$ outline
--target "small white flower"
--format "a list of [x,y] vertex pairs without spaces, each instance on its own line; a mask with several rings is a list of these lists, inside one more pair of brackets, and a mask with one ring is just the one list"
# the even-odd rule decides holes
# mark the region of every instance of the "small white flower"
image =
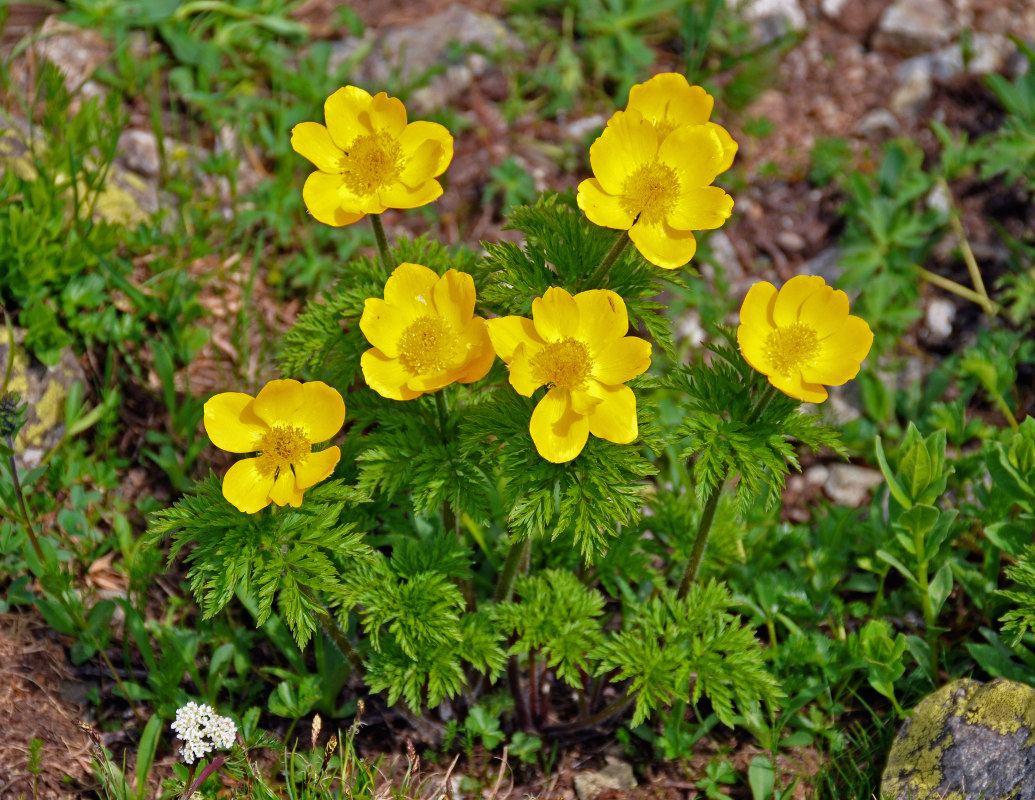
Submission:
[[185,763],[190,764],[206,755],[215,749],[226,749],[232,747],[236,736],[236,726],[231,718],[218,716],[211,706],[190,702],[178,710],[174,721],[171,726],[184,743],[181,752]]

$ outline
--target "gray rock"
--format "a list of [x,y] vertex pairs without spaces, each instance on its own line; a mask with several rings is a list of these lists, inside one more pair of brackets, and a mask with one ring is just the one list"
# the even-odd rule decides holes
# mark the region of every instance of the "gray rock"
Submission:
[[916,706],[912,717],[903,724],[892,746],[882,778],[881,797],[896,800],[933,800],[950,797],[962,800],[1035,800],[1035,688],[999,677],[987,684],[964,678],[944,686],[925,698]]
[[912,116],[921,111],[933,92],[934,60],[931,55],[925,55],[904,61],[897,71],[898,84],[889,101],[890,110],[899,116]]
[[424,113],[441,108],[466,93],[475,78],[485,73],[490,65],[484,54],[502,50],[521,50],[521,43],[505,24],[493,16],[454,4],[441,11],[415,23],[388,27],[381,31],[369,28],[362,38],[351,37],[338,44],[331,56],[328,67],[331,73],[337,73],[345,62],[358,62],[353,73],[357,79],[367,84],[391,87],[417,82],[433,71],[443,71],[432,77],[428,84],[412,93],[410,100],[415,109]]
[[874,109],[863,116],[856,127],[856,132],[861,136],[892,135],[898,131],[900,126],[896,117],[889,111],[885,109]]
[[855,508],[860,507],[867,502],[870,492],[885,481],[882,475],[879,471],[848,464],[833,464],[828,467],[829,472],[824,488],[827,495],[839,505]]
[[744,18],[751,22],[754,38],[761,44],[772,42],[787,33],[804,31],[807,26],[806,16],[798,0],[728,0],[729,5],[743,14]]
[[834,19],[839,18],[842,11],[848,3],[848,0],[821,0],[820,7],[822,13],[829,18]]
[[606,756],[607,765],[599,771],[584,771],[576,773],[574,780],[575,790],[579,800],[592,800],[606,790],[630,791],[637,786],[631,765],[611,756]]
[[953,34],[952,11],[944,0],[895,0],[881,16],[875,38],[876,49],[888,50],[903,55],[913,55],[933,50],[948,43]]
[[945,341],[952,333],[956,308],[954,304],[946,298],[936,297],[929,301],[925,310],[925,325],[932,339],[939,341]]
[[33,360],[21,344],[27,331],[15,327],[13,351],[7,329],[0,327],[0,374],[6,373],[9,360],[13,358],[11,377],[7,387],[8,391],[17,393],[19,400],[27,406],[25,424],[14,441],[15,461],[19,470],[32,469],[40,464],[46,452],[58,444],[64,434],[64,403],[73,384],[77,382],[86,384],[86,376],[71,349],[67,348],[62,352],[60,361],[53,368]]
[[39,38],[34,49],[38,56],[55,65],[62,74],[67,90],[73,94],[81,90],[86,97],[94,96],[103,92],[97,84],[86,86],[96,69],[110,57],[112,52],[111,45],[97,32],[62,21],[56,16],[52,15],[47,17],[39,32]]

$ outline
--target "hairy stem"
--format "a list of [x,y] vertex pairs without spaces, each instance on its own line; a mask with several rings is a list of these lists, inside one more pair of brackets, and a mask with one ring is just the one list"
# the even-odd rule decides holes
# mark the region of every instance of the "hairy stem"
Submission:
[[318,599],[311,590],[304,586],[299,586],[301,593],[311,601],[314,607],[313,612],[320,623],[324,631],[344,656],[348,659],[354,670],[358,673],[363,673],[363,663],[360,656],[330,613]]
[[[721,481],[713,487],[706,500],[699,523],[691,553],[680,584],[677,596],[680,600],[686,597],[696,578],[707,543],[717,507],[725,481]],[[776,389],[772,384],[768,384],[747,418],[747,424],[751,425],[757,420],[776,394]]]
[[593,273],[584,283],[589,289],[602,288],[606,287],[608,272],[618,258],[631,242],[627,230],[622,230],[603,260]]
[[390,251],[387,238],[384,227],[379,214],[368,214],[379,252],[381,260],[386,269],[390,271],[394,270],[397,265]]
[[514,582],[520,567],[527,559],[530,552],[530,539],[526,538],[512,543],[502,570],[494,599],[498,603],[509,601],[512,595]]

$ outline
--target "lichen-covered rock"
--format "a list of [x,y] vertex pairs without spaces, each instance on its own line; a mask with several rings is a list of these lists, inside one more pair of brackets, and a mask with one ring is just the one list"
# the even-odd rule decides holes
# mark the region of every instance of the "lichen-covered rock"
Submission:
[[[20,401],[27,406],[25,423],[14,442],[16,463],[20,470],[32,469],[40,464],[45,453],[59,442],[64,433],[64,403],[72,384],[76,382],[85,383],[85,375],[70,348],[63,351],[61,359],[53,368],[33,361],[21,345],[25,332],[15,328],[12,368],[7,390],[18,394]],[[7,330],[0,327],[0,384],[3,380],[12,350]]]
[[904,723],[893,744],[882,779],[881,796],[887,800],[1021,800],[1035,800],[1035,688],[1002,678],[998,678],[986,684],[970,679],[960,679],[937,690],[917,705],[911,718]]

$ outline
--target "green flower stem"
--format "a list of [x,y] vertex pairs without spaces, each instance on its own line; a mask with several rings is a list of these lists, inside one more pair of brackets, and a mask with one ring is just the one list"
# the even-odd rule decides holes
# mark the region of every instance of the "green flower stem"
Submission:
[[913,266],[924,280],[928,282],[965,299],[975,303],[983,308],[990,317],[994,317],[997,313],[996,308],[989,298],[978,293],[952,280],[917,265]]
[[925,623],[925,633],[930,655],[930,661],[929,668],[932,681],[938,682],[938,641],[934,631],[936,620],[929,593],[928,561],[924,556],[924,538],[922,533],[918,532],[914,534],[914,547],[918,556],[917,582],[921,598],[922,611]]
[[508,602],[512,595],[514,582],[520,566],[527,561],[530,551],[530,539],[526,538],[512,543],[502,570],[494,599],[497,603]]
[[[686,597],[696,578],[707,543],[717,507],[725,481],[721,481],[713,487],[707,498],[704,506],[691,553],[680,584],[677,596],[680,600]],[[767,384],[766,388],[762,393],[747,419],[747,425],[753,424],[757,420],[776,394],[777,390],[772,384]]]
[[357,673],[363,673],[363,663],[359,654],[348,640],[346,636],[328,611],[308,587],[299,586],[300,592],[314,604],[313,612],[320,623],[324,631],[350,663]]
[[944,178],[939,178],[938,183],[945,195],[949,199],[950,207],[949,221],[960,242],[961,252],[977,294],[980,298],[977,302],[983,307],[988,317],[992,320],[996,315],[996,309],[994,304],[990,299],[984,284],[981,273],[961,222],[959,212],[952,200],[952,196],[948,185]]
[[394,270],[397,265],[390,251],[387,238],[384,227],[379,214],[368,214],[376,241],[382,263],[388,271]]
[[590,289],[606,287],[606,280],[609,270],[631,242],[627,230],[622,230],[601,263],[585,283]]
[[12,477],[13,487],[33,551],[40,564],[41,568],[45,568],[45,558],[41,548],[25,503],[19,476],[13,453],[14,449],[13,436],[9,434],[5,437],[12,454],[9,457],[9,466]]

